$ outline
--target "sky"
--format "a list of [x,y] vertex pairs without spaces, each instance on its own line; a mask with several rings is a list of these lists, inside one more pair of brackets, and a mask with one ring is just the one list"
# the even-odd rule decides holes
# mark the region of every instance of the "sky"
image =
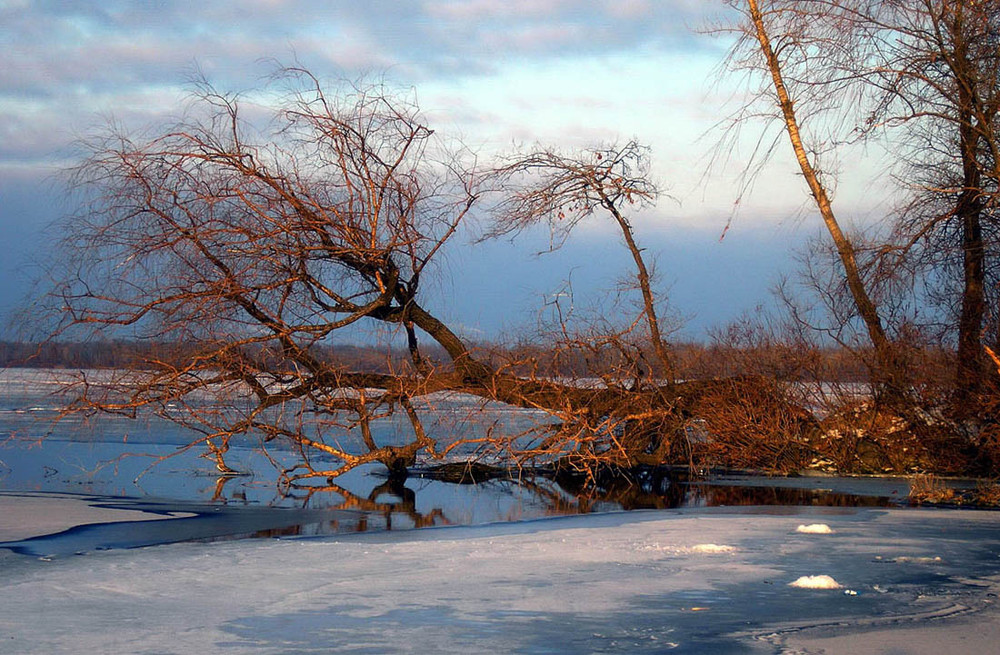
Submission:
[[[724,16],[722,3],[711,0],[419,0],[322,1],[260,0],[193,2],[175,0],[0,0],[0,313],[10,314],[32,295],[32,281],[44,276],[49,245],[58,235],[45,227],[73,208],[62,189],[60,171],[75,161],[75,141],[112,120],[134,130],[161,124],[180,113],[193,75],[198,71],[220,90],[258,89],[277,63],[299,62],[324,79],[353,79],[375,76],[414,93],[429,124],[487,156],[520,144],[539,143],[571,148],[634,138],[652,147],[652,177],[668,194],[654,209],[634,218],[637,238],[655,264],[674,314],[684,320],[683,334],[694,338],[769,300],[769,290],[782,276],[795,272],[790,250],[816,231],[805,190],[789,159],[779,159],[735,212],[740,152],[727,169],[706,173],[720,122],[733,109],[740,90],[733,83],[716,81],[729,42],[703,30]],[[547,299],[571,285],[575,304],[597,303],[627,272],[627,254],[607,223],[595,219],[583,225],[563,252],[536,257],[545,244],[498,242],[476,247],[468,239],[452,247],[425,304],[470,337],[493,338],[531,328]],[[864,205],[865,189],[841,199],[849,210]]]

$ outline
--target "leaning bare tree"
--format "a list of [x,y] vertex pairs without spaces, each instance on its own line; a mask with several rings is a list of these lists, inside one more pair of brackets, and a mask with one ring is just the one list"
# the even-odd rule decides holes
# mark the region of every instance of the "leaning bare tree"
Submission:
[[[303,475],[316,474],[310,455],[323,452],[348,468],[374,460],[398,469],[429,443],[410,402],[413,396],[485,377],[487,370],[472,360],[461,340],[416,301],[421,275],[476,201],[476,171],[461,168],[458,158],[433,159],[432,132],[420,121],[415,107],[372,86],[329,98],[308,72],[290,69],[285,77],[295,84],[291,102],[277,115],[273,134],[260,135],[243,116],[238,100],[202,87],[198,98],[204,114],[139,143],[117,133],[91,146],[93,154],[76,169],[74,179],[89,200],[82,213],[68,222],[64,247],[75,267],[53,294],[64,322],[59,332],[82,328],[105,334],[127,327],[143,338],[184,346],[178,356],[146,361],[121,375],[81,376],[73,409],[131,413],[149,409],[202,433],[201,442],[217,459],[220,470],[228,470],[223,458],[233,435],[253,433],[266,442],[285,438],[302,452]],[[395,374],[362,374],[318,359],[313,346],[363,320],[376,321],[406,333],[412,358],[409,369]],[[370,422],[399,408],[413,418],[414,440],[403,446],[377,445],[370,436]],[[417,344],[418,328],[448,351],[454,366],[439,375]],[[358,428],[366,447],[360,453],[341,447],[327,435],[337,428]]]
[[674,372],[657,309],[658,303],[649,268],[638,244],[627,211],[652,206],[659,192],[649,178],[648,149],[631,140],[623,146],[593,149],[572,157],[549,149],[520,155],[497,171],[507,192],[495,212],[495,223],[488,236],[495,237],[518,232],[537,223],[547,223],[552,233],[553,245],[558,246],[567,239],[575,226],[596,213],[604,214],[613,221],[634,263],[635,281],[642,298],[642,316],[661,376],[666,381],[673,381]]
[[[900,370],[901,348],[887,336],[893,327],[888,306],[878,307],[878,283],[900,273],[924,281],[947,315],[946,338],[957,344],[952,403],[956,415],[968,416],[991,373],[984,364],[983,345],[995,339],[991,318],[991,279],[995,265],[998,131],[1000,106],[1000,61],[996,46],[1000,32],[1000,4],[987,0],[822,0],[748,0],[733,3],[745,17],[733,64],[759,71],[768,100],[777,110],[800,167],[837,250],[846,283],[875,353],[877,366],[904,385],[909,382]],[[857,245],[844,235],[835,218],[820,163],[825,148],[860,140],[887,145],[897,186],[886,194],[901,190],[903,199],[895,218],[895,235],[875,247],[868,272],[858,263]]]
[[793,0],[748,0],[729,3],[743,15],[744,23],[737,28],[738,38],[728,61],[733,68],[756,72],[761,80],[753,101],[777,109],[777,116],[764,109],[764,115],[779,121],[790,144],[798,166],[836,251],[845,282],[857,315],[861,319],[874,354],[873,376],[877,384],[895,396],[906,388],[906,374],[859,262],[857,247],[843,228],[834,210],[829,191],[829,182],[818,163],[824,148],[830,148],[830,141],[813,132],[811,141],[803,128],[804,121],[821,122],[824,117],[851,103],[857,92],[853,87],[854,77],[844,72],[847,67],[844,61],[852,56],[850,40],[855,34],[849,32],[839,41],[835,36],[837,25],[816,20],[823,12],[822,3],[797,2]]
[[[512,158],[486,173],[443,148],[411,102],[380,87],[355,87],[330,95],[307,70],[284,70],[291,99],[264,124],[250,120],[241,99],[201,86],[189,118],[144,140],[117,133],[93,144],[73,176],[86,204],[62,225],[67,268],[49,298],[60,323],[55,338],[126,335],[154,342],[126,371],[82,372],[70,390],[76,399],[67,412],[154,413],[196,431],[188,448],[202,448],[222,472],[230,472],[225,456],[233,439],[251,439],[266,452],[293,451],[298,459],[281,471],[283,484],[336,476],[357,466],[379,462],[400,476],[421,456],[441,458],[456,452],[501,454],[514,464],[562,462],[588,472],[599,466],[664,462],[686,438],[694,404],[710,383],[675,383],[648,269],[632,230],[630,210],[655,199],[645,149],[634,143],[567,156],[544,150]],[[599,384],[558,380],[533,357],[482,356],[422,304],[420,290],[436,259],[487,193],[497,236],[539,221],[570,227],[594,213],[613,219],[635,264],[641,310],[623,329],[597,334],[569,333],[553,350],[614,359]],[[435,434],[424,424],[430,401],[444,392],[541,412],[543,419],[526,431],[507,435],[491,428],[460,436]],[[388,357],[379,373],[353,369],[324,354],[332,336],[370,334],[375,329],[406,345],[406,359]],[[374,427],[390,419],[410,432],[384,441]]]

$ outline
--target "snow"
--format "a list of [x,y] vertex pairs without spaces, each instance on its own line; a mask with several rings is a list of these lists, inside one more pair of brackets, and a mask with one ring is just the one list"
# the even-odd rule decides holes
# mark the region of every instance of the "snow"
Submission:
[[813,534],[832,534],[833,532],[829,525],[816,523],[818,524],[800,525],[796,528],[796,533]]
[[879,629],[870,629],[852,634],[831,635],[827,634],[795,635],[792,640],[796,648],[787,652],[814,653],[848,653],[854,655],[919,654],[937,655],[941,653],[964,654],[983,654],[996,651],[996,644],[1000,642],[1000,621],[970,621],[959,624],[949,635],[948,641],[943,643],[941,625],[934,621],[893,626]]
[[730,553],[734,552],[735,548],[727,545],[707,544],[697,544],[691,548],[691,552],[700,553],[713,554]]
[[939,563],[943,560],[940,556],[928,557],[912,557],[903,556],[892,559],[892,561],[898,563],[914,562],[915,563]]
[[792,587],[806,589],[839,589],[843,587],[833,578],[824,574],[819,575],[803,576],[788,584]]
[[[966,511],[781,508],[754,510],[681,510],[590,515],[512,523],[312,538],[175,544],[134,550],[103,551],[45,561],[24,556],[0,556],[0,653],[153,652],[171,653],[474,652],[662,652],[675,646],[678,652],[802,652],[804,644],[820,640],[826,652],[860,652],[846,646],[858,630],[905,631],[930,615],[937,620],[919,626],[904,652],[956,652],[947,645],[961,636],[964,652],[988,652],[995,641],[979,641],[969,623],[998,625],[1000,614],[991,602],[1000,587],[1000,514]],[[813,593],[808,603],[791,584],[807,578],[850,587],[858,595]],[[826,522],[836,534],[825,540],[789,538],[804,518]],[[931,571],[918,560],[948,553]]]
[[0,542],[22,540],[35,536],[60,532],[79,525],[100,523],[153,520],[195,516],[184,512],[172,512],[167,515],[117,509],[103,508],[82,497],[24,493],[0,492]]

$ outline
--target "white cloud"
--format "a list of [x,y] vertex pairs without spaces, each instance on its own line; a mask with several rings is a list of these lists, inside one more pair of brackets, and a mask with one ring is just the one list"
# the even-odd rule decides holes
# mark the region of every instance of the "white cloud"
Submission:
[[543,16],[550,17],[557,13],[559,9],[575,4],[567,0],[433,0],[423,3],[424,10],[431,16],[466,21],[478,21],[489,18],[501,17],[506,18],[530,16],[534,17]]

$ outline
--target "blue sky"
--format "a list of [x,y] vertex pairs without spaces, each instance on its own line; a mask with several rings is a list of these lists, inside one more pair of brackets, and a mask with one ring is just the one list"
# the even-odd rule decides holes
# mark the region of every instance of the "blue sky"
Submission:
[[[805,192],[788,159],[779,158],[740,209],[724,241],[719,238],[733,213],[740,153],[728,170],[703,177],[717,135],[711,128],[731,110],[735,85],[713,81],[728,44],[700,31],[722,12],[722,3],[709,0],[407,0],[336,1],[244,0],[237,2],[0,0],[0,276],[0,312],[9,312],[43,269],[45,246],[52,237],[40,229],[70,207],[53,176],[73,158],[72,141],[111,119],[140,128],[179,113],[192,71],[201,70],[218,89],[237,90],[256,88],[275,65],[264,60],[299,61],[321,77],[353,79],[373,73],[414,92],[432,128],[457,136],[484,155],[533,141],[570,147],[635,137],[652,147],[653,177],[672,196],[636,219],[639,240],[657,260],[660,280],[678,314],[688,318],[687,334],[695,336],[767,300],[770,285],[794,268],[787,251],[814,230]],[[618,240],[603,222],[585,224],[565,253],[535,258],[540,243],[453,247],[428,305],[472,335],[488,337],[534,324],[538,308],[569,279],[581,305],[611,289],[627,270]],[[838,200],[852,211],[870,191],[846,189]]]

